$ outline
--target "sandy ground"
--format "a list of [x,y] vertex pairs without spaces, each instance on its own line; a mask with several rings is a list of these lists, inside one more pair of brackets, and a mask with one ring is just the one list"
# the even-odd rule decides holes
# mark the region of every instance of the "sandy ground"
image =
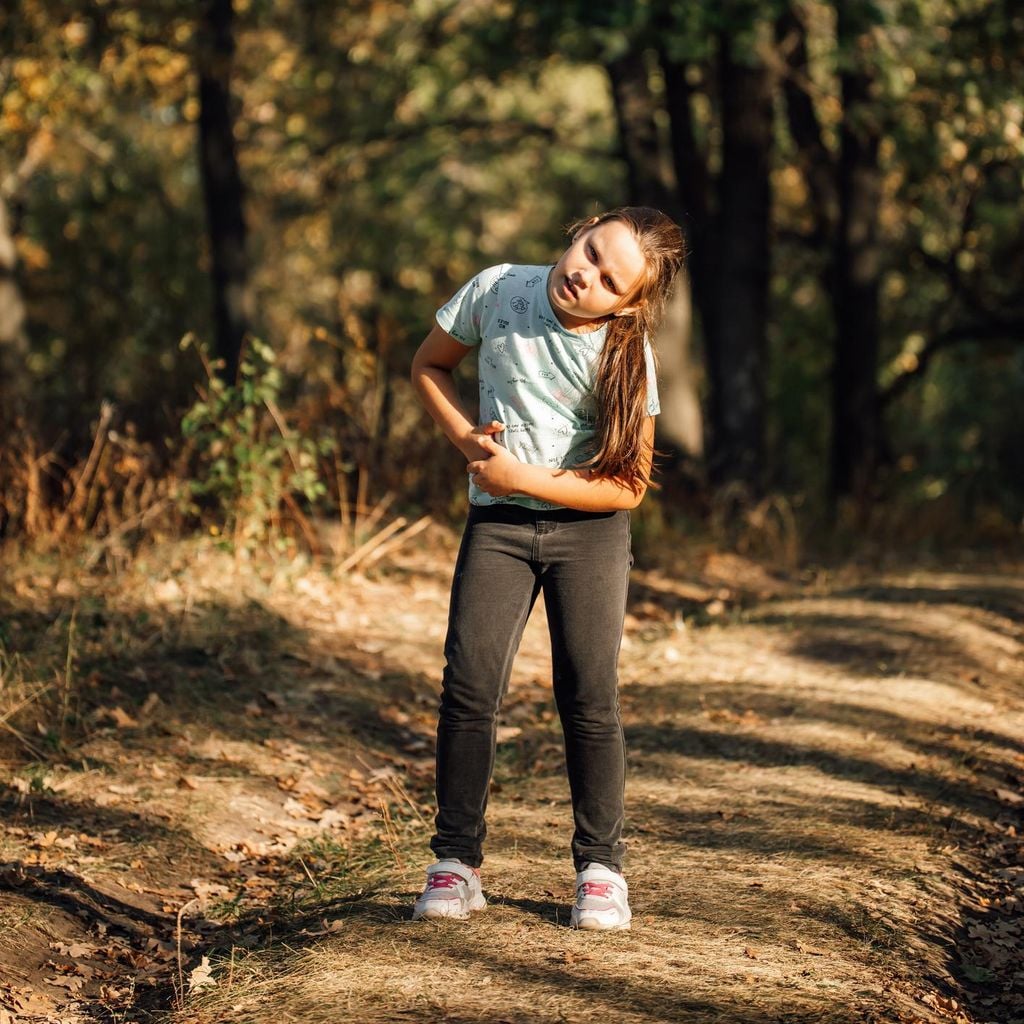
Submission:
[[0,1020],[143,1022],[531,1021],[864,1022],[952,1021],[1005,1024],[1024,1017],[1019,918],[1024,856],[1017,837],[1024,800],[1024,582],[1010,569],[808,572],[782,577],[728,555],[657,571],[637,563],[621,661],[622,705],[629,752],[627,872],[635,917],[630,933],[577,935],[566,927],[572,895],[571,823],[542,608],[534,609],[503,713],[483,879],[490,906],[468,922],[412,923],[408,916],[429,856],[433,728],[454,536],[434,528],[373,577],[338,578],[307,566],[247,566],[193,547],[153,553],[114,577],[76,572],[58,561],[3,565],[8,586],[0,604],[8,713],[18,693],[39,695],[8,718],[0,845]]

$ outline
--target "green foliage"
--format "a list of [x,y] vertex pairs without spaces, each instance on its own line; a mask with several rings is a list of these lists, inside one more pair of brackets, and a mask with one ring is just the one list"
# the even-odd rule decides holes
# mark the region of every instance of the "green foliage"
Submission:
[[[237,52],[232,78],[253,276],[253,330],[280,354],[289,375],[253,350],[237,384],[209,383],[185,422],[195,466],[185,504],[216,528],[243,537],[280,532],[286,497],[318,502],[317,442],[283,438],[263,397],[297,412],[293,424],[307,437],[328,425],[344,453],[331,486],[355,464],[377,496],[391,490],[440,507],[465,488],[458,461],[426,420],[407,384],[409,357],[430,326],[433,309],[473,272],[499,261],[541,262],[557,256],[563,223],[627,198],[627,180],[605,64],[633,48],[648,54],[652,94],[664,102],[657,52],[686,67],[697,146],[708,152],[712,173],[720,143],[715,47],[727,36],[740,59],[762,59],[783,0],[688,3],[679,0],[453,3],[447,1],[237,4]],[[177,432],[181,411],[190,405],[191,373],[168,339],[213,333],[202,192],[196,157],[195,14],[188,6],[25,2],[15,16],[0,12],[0,41],[11,58],[0,62],[0,177],[16,186],[8,201],[29,345],[26,367],[44,435],[69,465],[88,454],[96,407],[109,398],[144,441]],[[883,127],[881,387],[909,366],[930,337],[962,322],[1020,313],[1023,122],[1019,88],[1024,20],[1011,5],[994,1],[910,0],[889,6],[872,1],[856,11],[872,22],[876,79],[871,111]],[[903,501],[944,487],[966,510],[990,505],[1018,518],[1024,497],[1016,407],[1024,372],[1013,338],[988,338],[937,359],[886,411],[889,448]],[[768,423],[771,485],[792,496],[820,493],[827,469],[832,312],[819,272],[829,254],[810,234],[808,190],[779,96],[775,155]],[[809,26],[809,94],[833,154],[843,113],[837,74],[850,57],[836,36],[836,6],[815,1],[797,5]],[[658,128],[667,139],[672,129],[663,106]]]
[[217,374],[218,364],[210,361],[207,346],[190,333],[182,339],[181,348],[196,347],[209,378],[198,399],[182,418],[181,430],[194,456],[190,476],[185,480],[182,497],[187,513],[211,520],[211,533],[229,535],[237,547],[250,548],[269,540],[282,541],[281,510],[297,496],[314,505],[328,493],[319,473],[319,459],[333,450],[332,440],[297,436],[288,431],[277,408],[284,380],[271,347],[259,339],[251,339],[240,363],[237,382],[227,383]]

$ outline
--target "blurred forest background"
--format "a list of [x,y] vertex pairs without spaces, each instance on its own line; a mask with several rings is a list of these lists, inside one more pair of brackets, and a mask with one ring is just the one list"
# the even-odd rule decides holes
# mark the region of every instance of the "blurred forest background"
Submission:
[[641,521],[652,533],[709,523],[726,543],[783,548],[825,538],[934,546],[1019,544],[1024,518],[1024,100],[1024,11],[1008,0],[629,2],[482,0],[206,0],[202,3],[27,0],[0,10],[0,538],[137,538],[201,529],[231,536],[236,544],[318,548],[321,522],[376,524],[403,515],[458,516],[465,500],[464,466],[415,401],[407,367],[439,304],[479,268],[499,262],[554,262],[568,221],[623,202],[658,205],[684,224],[692,254],[657,346],[662,361],[661,492],[648,498]]

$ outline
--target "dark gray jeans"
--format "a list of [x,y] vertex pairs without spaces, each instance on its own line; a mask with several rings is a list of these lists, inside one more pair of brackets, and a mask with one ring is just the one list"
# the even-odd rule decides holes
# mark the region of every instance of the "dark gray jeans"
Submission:
[[562,726],[575,825],[571,849],[577,870],[591,861],[621,870],[625,759],[617,689],[617,665],[622,632],[629,571],[632,565],[629,512],[534,511],[515,504],[471,506],[456,564],[450,604],[438,732],[436,790],[438,810],[431,848],[440,859],[456,858],[473,867],[481,865],[489,784],[494,764],[497,715],[527,619],[542,589],[552,646],[554,696]]

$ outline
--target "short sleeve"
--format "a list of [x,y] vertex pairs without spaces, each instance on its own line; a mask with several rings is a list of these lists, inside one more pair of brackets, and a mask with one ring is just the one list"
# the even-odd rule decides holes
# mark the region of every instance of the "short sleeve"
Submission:
[[645,341],[645,355],[647,370],[647,415],[652,416],[658,415],[661,411],[654,355],[649,341]]
[[481,326],[484,315],[494,298],[490,288],[503,269],[499,266],[483,270],[460,288],[451,299],[436,311],[436,320],[439,326],[462,344],[469,346],[479,345],[482,339]]

